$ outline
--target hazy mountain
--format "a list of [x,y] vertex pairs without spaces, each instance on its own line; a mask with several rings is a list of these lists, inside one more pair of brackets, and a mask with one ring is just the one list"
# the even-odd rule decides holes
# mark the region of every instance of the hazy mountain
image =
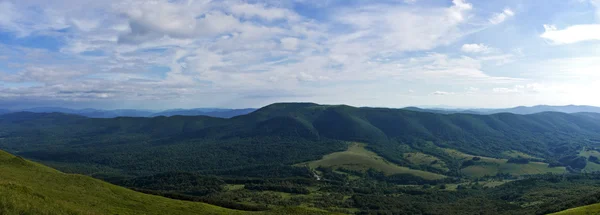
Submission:
[[546,112],[578,113],[583,112],[600,113],[600,107],[590,106],[579,106],[575,105],[559,106],[539,105],[530,107],[524,106],[520,106],[512,108],[498,109],[455,109],[433,108],[406,107],[402,109],[423,112],[427,112],[445,114],[463,113],[470,114],[482,114],[486,115],[489,114],[502,113],[525,114],[532,114]]
[[177,115],[184,116],[194,116],[199,115],[216,117],[223,118],[229,118],[250,113],[256,110],[251,108],[243,109],[227,109],[205,108],[201,108],[197,109],[179,109],[169,110],[157,113],[152,114],[152,116],[173,116]]
[[0,109],[0,115],[3,114],[9,113],[13,111],[11,111],[6,109]]
[[73,109],[57,107],[35,107],[37,108],[32,108],[12,110],[0,110],[0,114],[15,112],[51,113],[59,113],[74,114],[92,118],[104,118],[127,117],[145,117],[168,116],[173,116],[177,115],[186,116],[196,116],[200,115],[205,116],[209,116],[223,118],[230,118],[235,116],[247,114],[255,110],[251,108],[243,109],[232,109],[210,108],[184,109],[174,109],[160,112],[148,110],[127,109],[105,110],[88,108],[86,109]]
[[579,106],[575,105],[559,106],[540,105],[531,107],[521,106],[512,108],[504,109],[495,109],[481,112],[488,113],[501,113],[503,112],[519,114],[530,114],[544,112],[553,112],[574,113],[583,112],[600,113],[600,107],[590,106]]

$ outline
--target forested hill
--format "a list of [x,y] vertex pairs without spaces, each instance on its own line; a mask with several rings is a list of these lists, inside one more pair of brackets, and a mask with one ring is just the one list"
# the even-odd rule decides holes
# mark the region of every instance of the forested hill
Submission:
[[308,103],[298,104],[291,104],[274,104],[263,108],[251,114],[237,117],[235,121],[261,122],[257,124],[265,128],[260,131],[269,131],[269,128],[291,128],[316,137],[372,143],[371,147],[379,153],[393,157],[394,145],[407,144],[416,149],[426,142],[431,142],[438,146],[457,149],[464,152],[481,155],[496,157],[502,152],[508,150],[515,150],[551,159],[580,149],[584,145],[595,144],[600,134],[600,122],[598,118],[599,114],[592,113],[570,114],[554,112],[549,112],[527,115],[519,115],[507,113],[488,115],[460,114],[441,114],[394,109],[376,108],[357,108],[343,105],[337,106],[326,106]]
[[[92,163],[96,166],[109,167],[117,171],[158,172],[173,168],[188,171],[209,171],[270,165],[287,165],[317,159],[326,154],[342,150],[347,146],[341,141],[354,141],[367,143],[367,148],[395,163],[406,164],[403,153],[416,151],[445,158],[442,148],[448,148],[475,155],[508,158],[502,152],[517,151],[543,159],[547,162],[570,166],[575,170],[582,169],[574,161],[578,152],[585,146],[592,148],[600,143],[600,115],[592,113],[569,114],[553,112],[547,112],[529,115],[518,115],[505,113],[489,115],[457,114],[440,114],[396,109],[374,108],[359,108],[342,105],[331,106],[308,103],[279,103],[267,106],[249,114],[226,119],[201,116],[182,116],[143,118],[123,117],[108,119],[98,119],[58,113],[29,113],[25,112],[0,115],[0,148],[27,157],[42,161],[66,163]],[[156,161],[156,165],[146,167],[137,163]]]

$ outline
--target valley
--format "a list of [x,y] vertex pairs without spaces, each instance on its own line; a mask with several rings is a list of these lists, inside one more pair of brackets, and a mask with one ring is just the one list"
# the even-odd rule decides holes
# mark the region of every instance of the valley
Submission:
[[227,119],[202,116],[180,116],[145,118],[123,117],[104,119],[57,113],[11,113],[0,115],[0,149],[70,173],[83,174],[143,193],[161,196],[225,210],[268,212],[286,210],[307,213],[337,213],[456,214],[492,212],[496,214],[545,214],[594,203],[584,196],[600,194],[598,183],[598,143],[590,140],[600,139],[600,122],[595,114],[542,113],[529,115],[519,115],[503,113],[490,115],[444,114],[385,108],[358,108],[341,105],[321,105],[309,103],[280,103],[267,106],[248,114]]

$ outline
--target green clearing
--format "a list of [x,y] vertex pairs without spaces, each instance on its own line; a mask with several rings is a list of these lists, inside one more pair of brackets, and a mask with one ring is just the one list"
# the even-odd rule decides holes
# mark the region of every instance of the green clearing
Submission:
[[600,152],[597,151],[597,150],[585,147],[582,147],[584,148],[580,151],[579,156],[582,156],[588,158],[591,156],[595,156],[600,158]]
[[0,214],[128,214],[246,214],[287,213],[306,214],[321,213],[319,211],[302,208],[287,208],[276,211],[260,212],[251,212],[232,210],[198,202],[191,202],[171,199],[137,192],[82,175],[63,173],[48,167],[0,151]]
[[[493,188],[515,180],[489,180],[487,181],[479,181],[476,183],[482,187],[489,188]],[[446,189],[444,190],[456,191],[459,185],[467,186],[471,186],[475,183],[469,182],[464,182],[466,183],[452,184],[446,184]],[[430,189],[434,189],[436,188],[432,188]]]
[[514,158],[522,158],[531,159],[542,160],[541,158],[535,157],[528,154],[526,154],[522,152],[512,150],[510,151],[506,151],[502,153],[503,155]]
[[387,161],[385,159],[373,152],[365,149],[365,144],[359,143],[352,143],[346,151],[332,153],[324,156],[322,159],[305,163],[303,163],[311,168],[324,167],[339,168],[343,168],[361,171],[367,170],[370,168],[383,172],[388,175],[399,174],[409,174],[431,180],[441,179],[447,177],[442,175],[419,170],[415,170],[397,165]]
[[596,172],[600,171],[600,164],[596,163],[590,161],[590,157],[593,156],[600,158],[600,152],[594,149],[584,147],[580,152],[578,155],[583,157],[587,158],[587,162],[585,168],[582,169],[582,172]]
[[230,184],[225,186],[225,190],[230,191],[234,191],[244,189],[245,185],[243,184]]
[[404,158],[413,164],[418,165],[423,165],[430,166],[437,169],[444,171],[448,171],[449,170],[445,162],[438,158],[433,156],[418,152],[414,152],[416,153],[406,153],[404,154]]
[[538,162],[531,162],[524,164],[508,163],[506,159],[501,159],[470,155],[451,149],[444,149],[448,154],[458,159],[465,161],[471,160],[475,157],[479,157],[481,159],[474,162],[474,164],[461,169],[462,173],[468,176],[473,177],[493,176],[499,173],[506,173],[517,176],[537,174],[554,173],[558,174],[568,172],[564,167],[548,167],[548,163]]

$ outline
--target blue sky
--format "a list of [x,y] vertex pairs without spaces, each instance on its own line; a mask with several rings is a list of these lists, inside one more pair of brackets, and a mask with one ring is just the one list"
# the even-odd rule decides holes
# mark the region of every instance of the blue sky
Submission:
[[328,104],[395,107],[414,106],[501,107],[544,104],[557,105],[575,104],[600,106],[596,93],[600,91],[600,0],[389,0],[375,1],[353,0],[226,1],[194,0],[104,0],[61,0],[51,1],[29,0],[2,0],[0,4],[0,107],[11,108],[37,106],[158,109],[204,107],[258,107],[275,102],[307,101]]

